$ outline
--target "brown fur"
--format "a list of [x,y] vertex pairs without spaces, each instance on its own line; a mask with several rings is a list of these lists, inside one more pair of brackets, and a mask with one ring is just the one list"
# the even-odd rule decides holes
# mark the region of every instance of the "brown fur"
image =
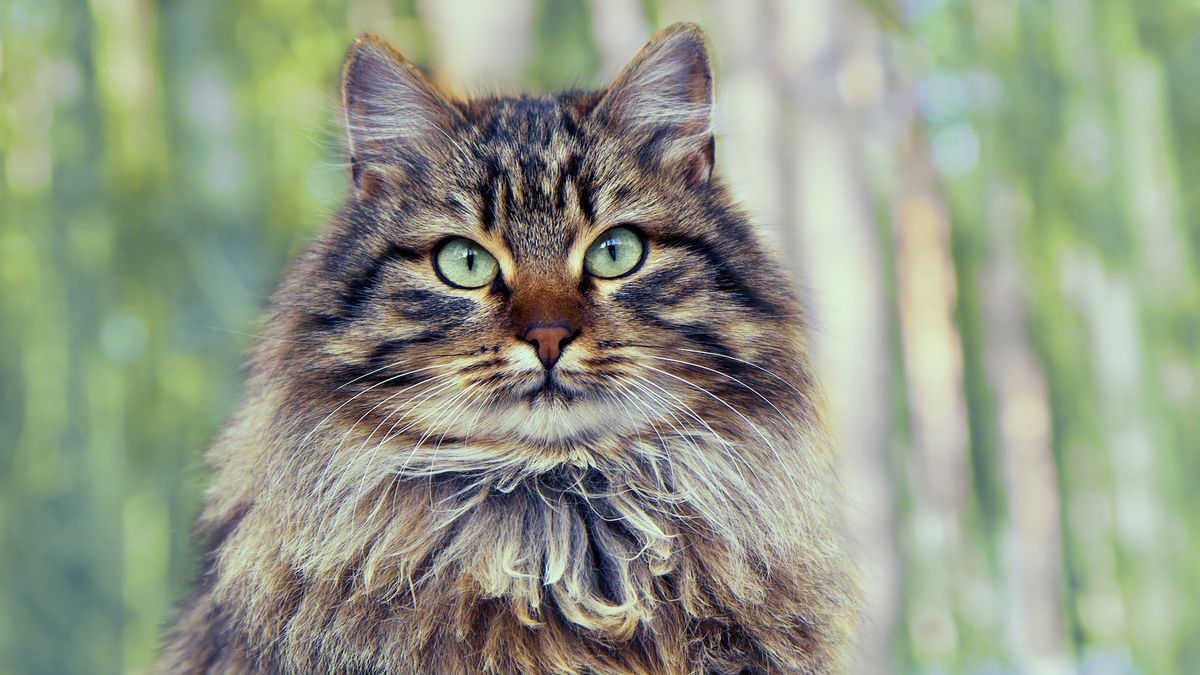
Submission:
[[[355,189],[345,209],[291,271],[273,303],[266,336],[250,360],[248,398],[208,454],[215,475],[197,531],[207,553],[198,584],[170,633],[158,670],[164,673],[838,673],[855,615],[853,585],[839,526],[836,486],[817,390],[805,356],[801,310],[784,274],[712,171],[711,77],[702,35],[694,25],[676,25],[660,33],[605,91],[452,101],[376,37],[360,38],[347,59],[343,85]],[[438,244],[451,236],[471,237],[500,260],[500,277],[480,290],[453,289],[440,280],[430,260]],[[583,251],[615,224],[637,227],[650,247],[641,268],[621,279],[594,279],[583,273]],[[531,345],[516,337],[530,319],[567,319],[579,334],[563,349],[552,386]]]

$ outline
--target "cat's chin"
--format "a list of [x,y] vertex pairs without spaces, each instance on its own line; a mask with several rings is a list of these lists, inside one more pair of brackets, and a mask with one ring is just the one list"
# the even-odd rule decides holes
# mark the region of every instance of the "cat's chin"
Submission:
[[521,401],[495,407],[480,424],[488,426],[493,434],[539,444],[575,444],[632,433],[637,430],[636,420],[630,419],[626,410],[607,400],[573,396],[564,391],[551,389],[538,391],[524,397]]

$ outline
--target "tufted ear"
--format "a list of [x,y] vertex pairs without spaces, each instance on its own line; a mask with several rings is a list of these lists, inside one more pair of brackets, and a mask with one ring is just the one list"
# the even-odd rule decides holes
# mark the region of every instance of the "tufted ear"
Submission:
[[348,52],[343,69],[341,92],[353,178],[357,188],[364,188],[364,181],[373,165],[393,166],[437,151],[451,141],[449,133],[461,115],[451,102],[411,63],[382,38],[365,33],[355,41]]
[[677,23],[657,33],[610,84],[596,108],[596,115],[619,133],[632,134],[644,141],[652,154],[658,158],[661,166],[677,171],[691,184],[707,182],[711,177],[714,158],[714,147],[711,129],[712,95],[712,75],[704,34],[696,24]]

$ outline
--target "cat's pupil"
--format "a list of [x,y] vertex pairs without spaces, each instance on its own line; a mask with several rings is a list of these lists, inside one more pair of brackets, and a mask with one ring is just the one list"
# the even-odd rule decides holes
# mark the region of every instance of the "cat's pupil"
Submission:
[[617,247],[618,243],[615,238],[611,238],[605,242],[605,247],[606,247],[611,259],[615,262],[617,259]]
[[473,248],[468,248],[466,254],[466,264],[468,271],[473,271],[474,262],[475,256],[475,252]]

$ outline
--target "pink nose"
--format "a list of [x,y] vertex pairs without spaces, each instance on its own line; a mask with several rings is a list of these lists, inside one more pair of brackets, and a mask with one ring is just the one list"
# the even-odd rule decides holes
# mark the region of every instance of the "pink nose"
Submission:
[[525,330],[521,336],[522,340],[532,343],[537,349],[539,359],[547,369],[551,368],[559,358],[564,347],[575,336],[575,331],[571,328],[564,324],[534,324]]

